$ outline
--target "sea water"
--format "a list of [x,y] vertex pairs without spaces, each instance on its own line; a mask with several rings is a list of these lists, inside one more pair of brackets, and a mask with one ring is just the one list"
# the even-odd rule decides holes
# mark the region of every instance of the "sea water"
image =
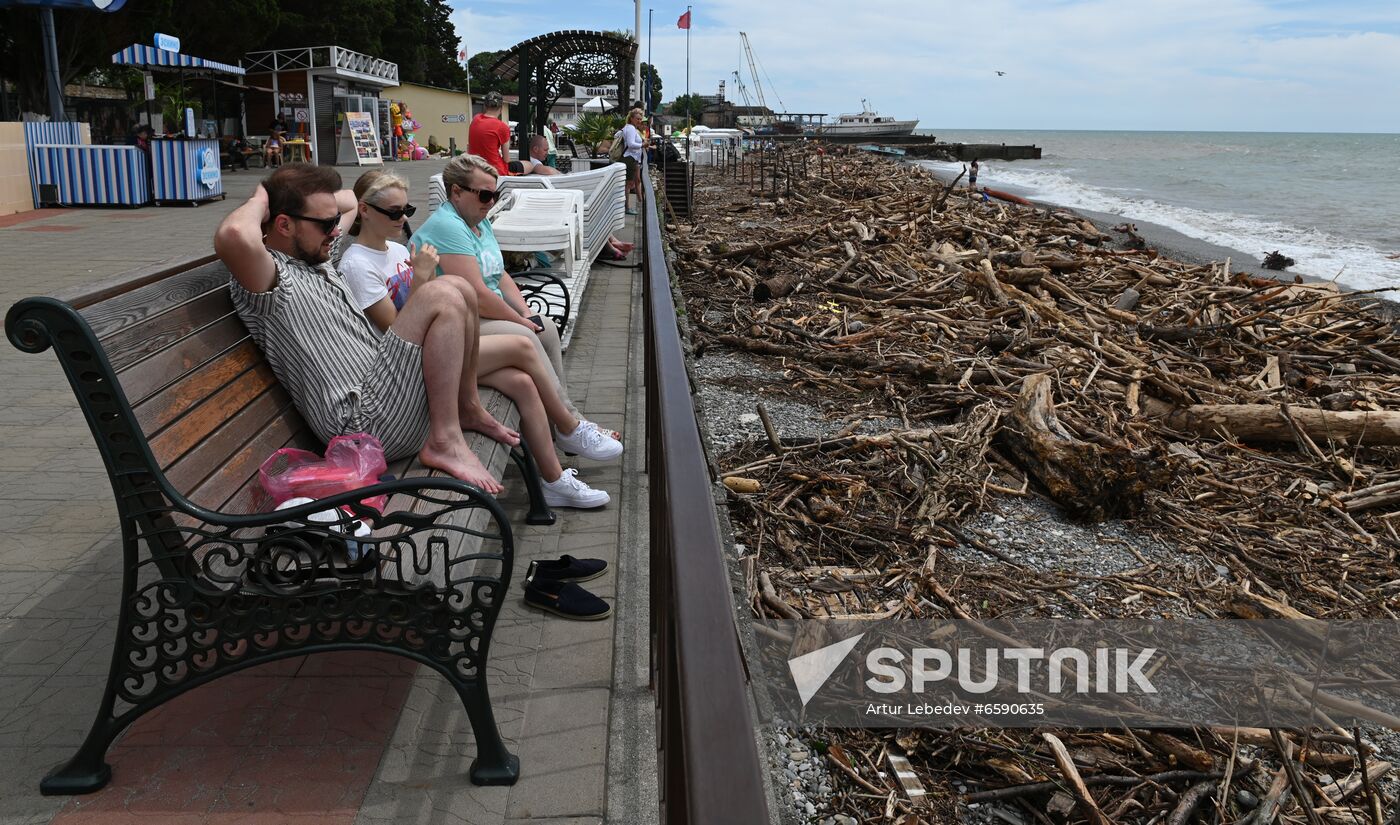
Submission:
[[[1400,134],[1077,131],[982,131],[925,129],[945,142],[1039,145],[1043,150],[1043,159],[1030,161],[980,161],[979,186],[1004,187],[1031,198],[1067,206],[1116,214],[1128,219],[1159,224],[1195,238],[1242,251],[1258,258],[1275,249],[1297,261],[1288,271],[1333,280],[1351,289],[1400,289],[1400,258],[1389,258],[1400,254]],[[935,169],[958,171],[964,164],[922,161]]]

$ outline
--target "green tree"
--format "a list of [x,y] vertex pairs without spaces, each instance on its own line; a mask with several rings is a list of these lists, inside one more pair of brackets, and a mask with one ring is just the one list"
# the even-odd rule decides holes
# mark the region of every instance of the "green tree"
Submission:
[[445,0],[397,0],[396,23],[383,38],[386,59],[392,59],[399,64],[401,79],[452,89],[466,90],[467,71],[457,58],[459,38],[450,19],[452,8]]
[[502,51],[484,51],[471,56],[467,66],[471,79],[471,91],[473,95],[481,95],[494,90],[503,94],[513,94],[517,92],[517,86],[515,82],[502,80],[490,71],[491,67],[508,52]]
[[[95,69],[111,66],[110,55],[135,41],[142,27],[136,14],[125,8],[115,13],[75,10],[55,10],[54,15],[60,85],[65,86]],[[13,83],[19,110],[48,113],[49,107],[45,75],[47,64],[39,12],[36,8],[13,8],[0,11],[0,77]],[[150,42],[148,36],[140,42]]]
[[682,95],[678,97],[667,106],[666,113],[672,116],[685,117],[692,122],[698,122],[706,104],[701,95],[695,93],[688,95]]
[[[335,45],[397,63],[401,80],[464,90],[467,74],[457,60],[458,38],[450,19],[452,8],[448,0],[337,0],[332,14],[323,0],[137,0],[114,13],[55,11],[61,80],[66,84],[93,71],[111,67],[109,55],[133,43],[149,43],[157,30],[181,38],[183,52],[235,64],[249,51],[310,46]],[[43,46],[37,9],[20,8],[0,10],[0,76],[14,84],[23,109],[47,111]]]
[[466,73],[457,61],[458,38],[450,19],[452,9],[447,0],[337,0],[333,14],[328,14],[325,0],[281,0],[281,23],[268,39],[268,48],[289,48],[301,46],[335,45],[397,63],[401,80],[458,89],[465,89]]

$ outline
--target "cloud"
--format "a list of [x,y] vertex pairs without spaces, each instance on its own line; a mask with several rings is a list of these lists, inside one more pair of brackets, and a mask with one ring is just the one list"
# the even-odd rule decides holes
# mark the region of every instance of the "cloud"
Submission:
[[[1170,3],[1077,2],[1054,4],[989,0],[975,4],[939,2],[912,8],[908,3],[866,0],[855,15],[847,2],[808,0],[797,14],[794,4],[755,4],[721,0],[706,17],[697,14],[691,86],[710,91],[721,77],[741,66],[737,30],[747,31],[759,57],[790,111],[852,111],[867,97],[886,114],[920,117],[928,127],[1258,129],[1262,128],[1392,130],[1400,124],[1400,115],[1382,106],[1347,106],[1369,98],[1380,101],[1393,94],[1399,52],[1394,34],[1265,36],[1263,27],[1288,21],[1287,11],[1244,0],[1186,0]],[[668,60],[656,60],[671,92],[678,65],[683,74],[683,33],[671,31],[653,47],[660,53],[665,42]],[[1328,17],[1337,25],[1351,25],[1367,15],[1332,5],[1313,4],[1293,11],[1306,19]],[[1230,73],[1243,74],[1248,80],[1228,82]]]
[[[1393,106],[1400,73],[1400,4],[1371,0],[1335,2],[1271,0],[1150,0],[1129,4],[1107,0],[981,0],[974,4],[953,0],[913,3],[903,0],[813,0],[755,3],[750,0],[716,0],[694,9],[691,37],[691,91],[712,95],[724,79],[730,99],[739,98],[732,74],[737,70],[748,88],[753,85],[739,42],[739,30],[750,36],[769,106],[796,112],[856,112],[865,97],[884,114],[920,118],[926,128],[1033,128],[1366,131],[1400,131],[1400,107]],[[632,5],[615,1],[594,6],[492,5],[493,13],[462,9],[453,16],[473,51],[505,47],[528,37],[563,28],[631,28]],[[655,8],[653,36],[642,40],[643,57],[651,50],[669,100],[686,90],[686,33],[674,27],[682,5]]]

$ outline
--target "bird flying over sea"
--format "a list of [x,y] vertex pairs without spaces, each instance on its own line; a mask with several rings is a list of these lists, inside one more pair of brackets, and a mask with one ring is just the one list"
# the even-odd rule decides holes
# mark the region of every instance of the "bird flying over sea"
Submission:
[[1005,71],[995,70],[994,70],[997,75],[999,76],[1003,76],[1007,73]]

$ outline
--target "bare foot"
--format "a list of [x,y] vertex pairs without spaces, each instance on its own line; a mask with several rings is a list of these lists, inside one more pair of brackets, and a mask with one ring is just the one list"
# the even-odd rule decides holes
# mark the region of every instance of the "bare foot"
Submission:
[[431,441],[425,444],[418,456],[420,462],[426,466],[446,472],[457,479],[477,487],[489,494],[496,495],[503,491],[503,486],[496,481],[467,446],[464,440],[459,438],[454,442],[442,443]]
[[506,445],[511,446],[517,446],[520,442],[520,436],[518,432],[506,427],[496,420],[482,407],[478,406],[475,410],[463,409],[460,418],[460,424],[463,429],[475,431]]

